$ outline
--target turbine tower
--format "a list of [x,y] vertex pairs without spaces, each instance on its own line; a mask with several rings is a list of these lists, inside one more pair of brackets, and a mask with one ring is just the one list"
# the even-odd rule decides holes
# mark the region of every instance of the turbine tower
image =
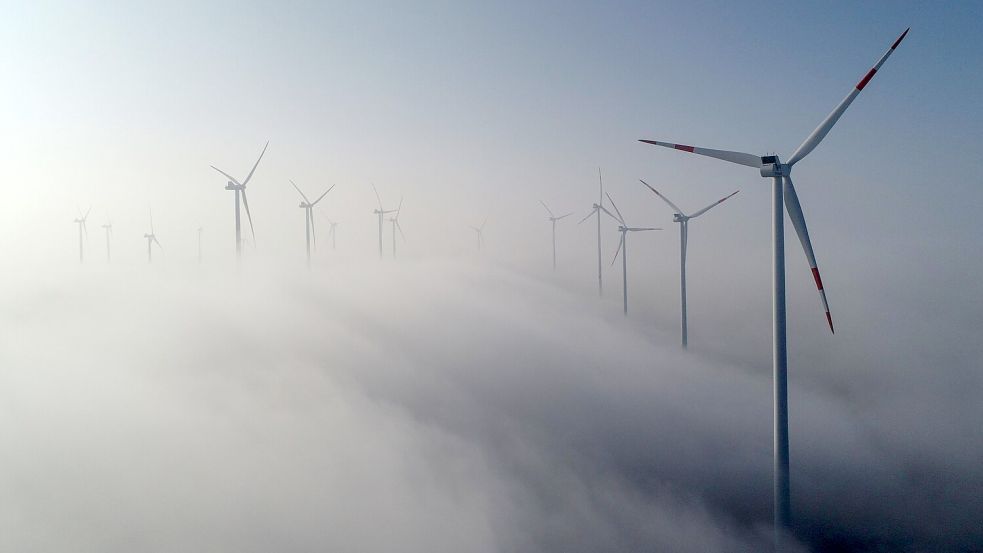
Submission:
[[688,347],[687,305],[686,284],[686,257],[688,237],[688,226],[689,220],[694,219],[738,193],[738,190],[725,197],[690,215],[686,215],[674,203],[643,180],[639,181],[654,193],[675,211],[673,221],[679,224],[680,234],[680,287],[681,309],[681,340],[683,349]]
[[572,214],[571,212],[557,217],[541,199],[540,202],[549,214],[548,220],[550,220],[552,227],[552,250],[553,270],[556,271],[556,222]]
[[311,245],[313,236],[316,245],[316,239],[315,228],[312,210],[314,206],[318,203],[333,189],[335,185],[330,186],[316,201],[311,202],[296,184],[291,179],[289,182],[301,196],[303,200],[298,206],[305,210],[305,225],[306,251],[307,267],[310,268],[311,262]]
[[336,228],[339,223],[326,218],[326,220],[329,224],[329,234],[331,238],[332,242],[332,250],[336,250]]
[[213,165],[211,167],[229,179],[225,189],[235,192],[235,223],[236,251],[237,259],[241,258],[242,248],[242,242],[240,218],[240,197],[245,208],[250,227],[254,246],[255,244],[255,235],[247,198],[246,193],[246,186],[252,177],[268,146],[268,141],[262,151],[259,157],[250,171],[244,181],[240,182],[232,176]]
[[105,224],[101,225],[105,232],[106,244],[106,260],[108,264],[111,260],[111,255],[110,242],[112,231],[112,224],[110,220]]
[[[623,217],[610,195],[606,194],[617,215],[613,216],[619,224],[618,230],[621,234],[619,245],[611,264],[617,261],[619,254],[621,254],[623,269],[623,307],[624,315],[627,316],[628,312],[628,292],[627,269],[627,236],[629,232],[640,232],[662,230],[661,228],[645,227],[629,227]],[[607,213],[610,214],[607,210],[603,210]]]
[[405,244],[406,239],[398,220],[401,212],[401,206],[403,202],[402,196],[394,216],[389,219],[392,225],[392,249],[393,249],[392,253],[394,260],[396,256],[396,231],[398,230]]
[[79,257],[80,263],[84,263],[84,242],[83,238],[87,238],[87,230],[86,221],[90,211],[91,211],[91,205],[87,210],[83,216],[82,212],[77,208],[79,216],[73,222],[79,226]]
[[378,204],[378,208],[372,211],[378,216],[379,244],[379,250],[380,260],[383,256],[383,226],[384,216],[389,213],[392,213],[396,210],[385,210],[382,205],[381,198],[374,184],[372,184],[373,189],[377,198]]
[[826,297],[802,210],[790,174],[794,165],[816,148],[909,32],[910,28],[904,31],[874,65],[850,91],[847,95],[791,155],[784,164],[777,155],[760,156],[739,152],[717,150],[651,140],[640,140],[646,143],[710,157],[758,169],[762,177],[772,179],[773,295],[773,356],[774,390],[774,514],[776,550],[781,548],[781,533],[789,529],[791,521],[788,435],[786,317],[784,239],[784,222],[783,203],[802,246],[816,284],[831,333],[833,327]]
[[471,226],[469,227],[476,232],[477,249],[480,253],[483,242],[483,230],[488,219],[485,219],[479,227]]
[[602,210],[613,217],[615,217],[603,207],[603,201],[604,193],[600,167],[598,170],[599,180],[599,199],[598,203],[593,204],[591,211],[588,215],[578,222],[578,226],[592,216],[597,216],[597,242],[598,246],[597,250],[598,268],[598,288],[599,296],[603,296],[602,269],[601,236],[601,220],[600,213]]
[[155,244],[162,250],[162,247],[155,234],[152,215],[152,209],[150,212],[150,226],[151,228],[150,233],[146,233],[143,237],[147,239],[147,245],[148,263],[152,263],[152,245]]

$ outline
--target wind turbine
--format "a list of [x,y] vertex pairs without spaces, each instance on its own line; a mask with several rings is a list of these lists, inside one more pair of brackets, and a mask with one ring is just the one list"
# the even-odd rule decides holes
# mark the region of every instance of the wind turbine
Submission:
[[311,259],[311,244],[313,235],[316,245],[316,238],[314,221],[312,211],[313,207],[318,203],[333,189],[335,185],[330,186],[317,200],[311,202],[296,184],[291,179],[290,182],[304,200],[298,206],[305,210],[305,226],[306,248],[307,265],[310,269]]
[[833,328],[827,301],[799,200],[790,176],[793,166],[816,148],[909,32],[910,28],[904,31],[874,65],[850,91],[847,95],[791,155],[786,163],[782,163],[777,155],[759,156],[740,152],[716,150],[651,140],[641,140],[647,143],[710,157],[758,169],[762,177],[772,179],[773,266],[773,360],[774,382],[774,519],[776,533],[776,548],[780,547],[781,531],[789,529],[791,520],[788,433],[786,319],[783,203],[802,246],[814,278],[831,332]]
[[111,260],[110,240],[112,232],[112,224],[110,219],[106,224],[101,225],[105,232],[106,242],[106,248],[107,262],[108,264]]
[[79,226],[79,253],[80,263],[84,263],[84,257],[83,236],[87,239],[87,230],[86,221],[90,211],[91,211],[91,205],[87,210],[83,216],[82,212],[77,208],[79,215],[73,222]]
[[[623,263],[623,305],[624,315],[627,316],[628,310],[628,292],[627,269],[627,234],[630,232],[640,232],[662,230],[661,228],[645,227],[629,227],[623,217],[610,195],[606,194],[617,215],[612,217],[616,219],[620,224],[618,229],[621,233],[621,237],[618,249],[611,263],[613,265],[620,253]],[[610,215],[610,212],[604,211]]]
[[262,152],[247,176],[244,181],[240,182],[232,176],[213,165],[211,167],[229,179],[225,188],[235,192],[235,216],[236,238],[236,250],[237,258],[241,257],[242,247],[242,243],[240,217],[240,196],[246,211],[254,244],[255,244],[255,235],[247,198],[246,193],[246,186],[252,177],[268,146],[268,141]]
[[397,257],[396,256],[396,232],[398,228],[400,235],[403,239],[405,244],[406,240],[402,230],[401,226],[398,221],[399,216],[401,212],[401,206],[403,202],[402,196],[396,211],[395,209],[395,215],[388,220],[392,223],[392,232],[393,236],[392,241],[393,254],[393,258]]
[[556,222],[572,214],[571,212],[557,217],[541,199],[540,202],[549,214],[548,218],[551,222],[552,226],[552,235],[553,269],[556,270]]
[[152,209],[150,212],[150,225],[151,229],[150,233],[145,234],[144,236],[147,240],[148,263],[152,263],[152,245],[155,244],[162,250],[162,247],[160,243],[155,234],[152,215]]
[[604,194],[600,168],[598,169],[599,181],[599,199],[598,203],[593,204],[591,212],[578,223],[578,225],[595,215],[597,216],[597,232],[598,254],[598,286],[599,296],[603,296],[602,273],[601,233],[601,221],[600,212],[603,211],[614,218],[612,214],[604,208],[603,203]]
[[483,241],[483,229],[488,219],[485,219],[479,227],[471,226],[469,227],[476,232],[477,249],[480,253]]
[[374,184],[372,184],[373,189],[377,198],[378,204],[378,208],[372,211],[378,216],[379,242],[379,254],[381,259],[383,255],[383,221],[386,214],[394,212],[396,210],[385,210],[382,205],[381,198]]
[[738,190],[721,199],[690,215],[684,214],[682,210],[666,197],[640,178],[640,182],[654,193],[675,211],[673,221],[679,224],[680,234],[680,277],[681,311],[681,339],[683,349],[688,347],[687,305],[686,286],[686,256],[688,236],[688,226],[689,220],[694,219],[738,193]]
[[325,218],[325,219],[329,224],[329,234],[331,238],[332,242],[332,250],[336,250],[336,227],[338,226],[338,222],[333,221],[329,219]]

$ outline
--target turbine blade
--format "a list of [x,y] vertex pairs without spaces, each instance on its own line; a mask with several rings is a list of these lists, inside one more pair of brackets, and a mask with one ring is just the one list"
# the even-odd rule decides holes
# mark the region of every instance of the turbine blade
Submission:
[[262,158],[266,151],[269,143],[268,141],[264,147],[264,148],[259,157],[255,163],[253,167],[245,179],[242,183],[243,188],[249,182]]
[[794,228],[797,234],[812,272],[822,303],[830,330],[834,333],[829,307],[812,246],[803,213],[793,184],[790,178],[786,176],[783,180],[784,198],[785,207]]
[[479,232],[482,231],[485,226],[487,222],[487,218],[485,218],[479,228]]
[[571,213],[567,213],[558,217],[555,217],[556,220],[559,220],[569,216],[573,214]]
[[311,204],[312,206],[315,205],[323,199],[335,186],[336,185],[333,185],[327,189],[320,197]]
[[735,195],[740,191],[738,190],[698,211],[691,215],[690,218],[695,218],[701,215],[716,206]]
[[290,183],[295,189],[301,195],[305,202],[310,203],[310,201],[302,191],[294,182],[294,181],[288,179]]
[[157,245],[158,245],[159,249],[163,250],[162,246],[156,236],[154,234],[153,238],[153,242]]
[[234,183],[238,185],[242,184],[238,182],[239,181],[227,173],[218,168],[213,165],[209,166],[214,169],[223,175],[227,178]]
[[405,244],[406,240],[406,239],[400,224],[399,224],[398,220],[395,220],[394,222]]
[[598,168],[599,184],[599,200],[598,205],[603,205],[603,196],[604,196],[602,176],[600,167]]
[[678,213],[685,216],[685,213],[665,196],[659,192],[646,182],[643,180],[639,179],[642,184],[648,188]]
[[761,168],[763,164],[760,157],[755,155],[741,152],[718,150],[664,142],[644,139],[640,139],[639,142],[665,147],[714,158],[755,168]]
[[625,232],[622,232],[622,234],[621,238],[619,242],[619,246],[613,259],[612,260],[611,265],[612,265],[617,261],[618,257],[622,250],[624,246],[625,242]]
[[253,238],[253,246],[255,249],[255,234],[247,197],[246,194],[246,189],[241,189],[243,204],[245,208],[247,214],[247,218],[250,226],[250,230]]
[[907,28],[876,63],[855,86],[849,93],[791,155],[787,164],[792,166],[810,153],[824,138],[850,105],[869,82],[887,59],[905,37],[911,28]]
[[543,205],[543,206],[549,214],[550,216],[555,218],[555,216],[553,213],[545,203],[541,200],[538,201]]
[[312,211],[312,209],[307,209],[307,216],[309,219],[311,227],[312,241],[316,249],[316,232],[315,223]]
[[606,193],[606,194],[614,209],[618,216],[618,220],[623,224],[625,224],[625,221],[622,214],[618,208],[610,195]]
[[398,205],[397,210],[395,210],[396,215],[394,217],[397,221],[401,211],[401,207],[403,202],[403,198],[401,195],[400,201]]
[[85,214],[82,218],[83,218],[83,220],[87,219],[88,216],[91,211],[92,207],[90,206],[87,210]]
[[605,208],[603,206],[599,206],[599,209],[610,216],[613,219],[617,222],[624,224],[624,221],[620,219],[613,214]]
[[578,225],[584,222],[594,215],[598,212],[598,209],[592,209],[585,217],[578,222]]
[[375,194],[376,195],[379,207],[379,211],[383,211],[382,202],[381,203],[381,198],[374,183],[372,183],[372,187]]
[[632,227],[627,229],[630,231],[659,231],[663,230],[662,228],[652,227]]

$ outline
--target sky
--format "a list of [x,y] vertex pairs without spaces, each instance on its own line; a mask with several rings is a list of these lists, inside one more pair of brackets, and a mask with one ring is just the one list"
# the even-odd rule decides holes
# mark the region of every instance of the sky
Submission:
[[[84,541],[86,549],[222,550],[335,548],[520,551],[624,549],[754,551],[770,537],[770,206],[769,183],[751,169],[641,144],[643,138],[788,157],[906,27],[912,31],[819,147],[796,167],[796,182],[838,331],[829,336],[805,260],[787,228],[794,534],[803,550],[963,550],[980,546],[979,519],[979,457],[980,329],[983,325],[982,234],[983,45],[980,3],[555,2],[511,3],[37,2],[5,4],[0,37],[4,217],[0,218],[0,256],[6,260],[3,298],[8,414],[7,450],[20,446],[24,457],[8,461],[4,486],[18,494],[0,510],[7,548],[56,550]],[[603,228],[605,298],[596,300],[596,226],[579,222],[597,199],[598,173],[629,224],[665,229],[629,238],[630,318],[622,321],[615,228]],[[740,193],[690,225],[688,261],[691,355],[678,353],[678,234],[668,208],[637,182],[641,177],[689,212],[740,189]],[[233,198],[211,165],[243,178],[268,140],[268,149],[248,189],[256,235],[238,272],[234,269]],[[374,184],[388,210],[403,201],[398,263],[379,263]],[[336,185],[316,210],[319,242],[311,278],[304,270],[304,220],[290,178],[312,196]],[[296,520],[296,499],[348,520],[351,532],[326,536],[318,516]],[[570,217],[557,224],[558,272],[550,271],[550,224],[539,201]],[[116,491],[94,514],[83,509],[94,494],[78,478]],[[84,264],[79,265],[76,216],[91,207]],[[370,520],[385,503],[395,542],[373,533]],[[145,239],[151,211],[161,246],[148,269]],[[132,534],[109,535],[108,522],[126,509]],[[159,511],[192,504],[200,518],[179,513],[158,527]],[[272,468],[296,476],[282,487],[259,476]],[[107,267],[102,225],[112,221],[113,263]],[[339,221],[336,252],[327,247],[327,219]],[[323,423],[338,434],[337,441],[310,443]],[[125,414],[133,389],[145,400],[132,418]],[[470,228],[486,222],[482,253]],[[77,468],[61,463],[78,452],[88,461]],[[130,494],[147,485],[154,503]],[[196,265],[199,226],[205,264]],[[685,451],[678,460],[652,444]],[[180,492],[156,481],[163,471]],[[577,338],[596,333],[595,348]],[[221,502],[234,489],[235,507]]]

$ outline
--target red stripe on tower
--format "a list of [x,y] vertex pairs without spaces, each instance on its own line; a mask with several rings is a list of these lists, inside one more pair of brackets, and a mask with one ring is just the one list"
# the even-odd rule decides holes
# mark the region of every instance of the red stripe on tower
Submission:
[[863,89],[868,83],[872,78],[877,71],[876,68],[872,68],[865,76],[856,86],[857,91],[862,91]]
[[818,268],[811,268],[817,287],[817,289],[821,291],[823,290],[823,286]]
[[675,149],[685,151],[691,153],[695,152],[694,151],[694,147],[685,145],[677,144],[675,144],[674,147]]

